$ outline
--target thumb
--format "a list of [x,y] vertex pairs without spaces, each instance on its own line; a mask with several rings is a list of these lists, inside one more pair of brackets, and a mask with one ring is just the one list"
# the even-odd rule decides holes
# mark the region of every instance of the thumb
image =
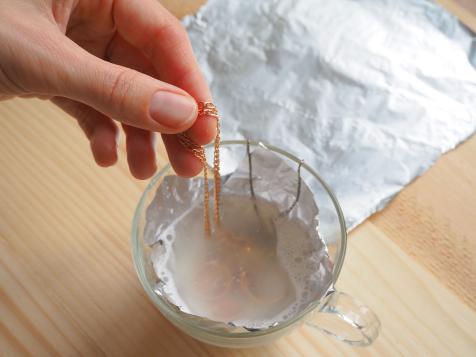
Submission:
[[167,134],[172,134],[182,132],[191,127],[196,119],[198,111],[196,100],[179,88],[129,68],[107,62],[87,52],[67,38],[66,48],[62,55],[68,57],[61,62],[65,64],[60,68],[62,80],[58,90],[60,95],[89,105],[107,116],[129,125],[140,128]]

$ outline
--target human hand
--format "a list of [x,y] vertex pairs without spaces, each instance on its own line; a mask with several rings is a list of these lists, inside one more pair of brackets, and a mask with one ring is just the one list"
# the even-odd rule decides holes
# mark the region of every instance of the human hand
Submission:
[[126,136],[127,157],[131,173],[137,178],[146,179],[156,171],[154,136],[156,132],[161,133],[171,163],[178,175],[193,176],[202,170],[201,162],[180,144],[176,134],[185,131],[195,143],[202,145],[212,141],[216,134],[216,121],[214,117],[202,116],[197,120],[197,101],[212,101],[209,89],[196,63],[188,37],[180,22],[155,0],[0,0],[0,99],[34,96],[50,100],[75,118],[88,138],[96,162],[101,166],[112,166],[117,160],[117,144],[118,128],[114,120],[120,121]]

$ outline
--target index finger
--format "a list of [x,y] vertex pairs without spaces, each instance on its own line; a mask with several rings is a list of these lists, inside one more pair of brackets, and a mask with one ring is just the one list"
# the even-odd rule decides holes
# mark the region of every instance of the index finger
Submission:
[[[128,42],[140,50],[151,62],[160,79],[183,89],[198,101],[211,101],[210,91],[196,60],[187,34],[181,23],[156,0],[133,1],[129,0],[116,0],[113,15],[115,24],[120,35]],[[189,136],[198,144],[204,144],[212,141],[216,134],[216,120],[212,117],[202,117],[188,131]]]

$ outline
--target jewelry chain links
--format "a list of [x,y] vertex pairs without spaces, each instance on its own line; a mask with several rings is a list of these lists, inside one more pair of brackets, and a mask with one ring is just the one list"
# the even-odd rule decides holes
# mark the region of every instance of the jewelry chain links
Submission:
[[[214,215],[215,225],[219,227],[220,201],[221,182],[220,171],[220,163],[219,150],[221,138],[219,117],[218,112],[214,104],[210,102],[198,102],[198,118],[197,120],[204,116],[214,117],[216,120],[216,135],[214,145],[213,165],[214,187]],[[204,189],[204,201],[203,205],[204,211],[204,230],[207,237],[210,237],[211,233],[211,227],[209,213],[210,204],[209,203],[210,197],[208,182],[208,167],[204,148],[193,141],[184,132],[178,135],[179,142],[190,151],[200,160],[203,165]]]

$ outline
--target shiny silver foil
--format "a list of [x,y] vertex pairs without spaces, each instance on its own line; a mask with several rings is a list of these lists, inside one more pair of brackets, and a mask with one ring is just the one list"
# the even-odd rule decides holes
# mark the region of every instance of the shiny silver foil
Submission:
[[352,228],[374,212],[384,207],[392,197],[417,176],[426,171],[441,154],[451,149],[476,131],[476,48],[473,34],[442,8],[431,1],[421,0],[248,0],[210,0],[195,16],[187,17],[184,21],[200,65],[209,83],[222,119],[222,135],[224,139],[244,138],[264,141],[282,148],[303,159],[320,173],[334,190],[343,208],[348,227]]
[[[275,237],[276,243],[275,248],[278,259],[289,259],[289,252],[285,247],[290,245],[288,239],[313,253],[302,258],[311,269],[306,279],[309,288],[305,301],[301,301],[295,314],[305,309],[312,303],[321,299],[332,286],[332,264],[329,260],[326,246],[318,232],[318,217],[319,211],[312,192],[301,177],[297,167],[292,167],[279,156],[268,150],[258,147],[247,157],[241,157],[229,152],[225,162],[235,169],[222,178],[222,196],[246,196],[264,200],[275,204],[279,212],[269,221],[262,221],[270,235]],[[187,240],[204,239],[201,228],[198,232],[189,231],[190,223],[186,218],[191,211],[202,208],[203,192],[203,179],[198,177],[190,179],[167,175],[159,186],[153,199],[147,209],[144,236],[145,242],[151,246],[150,260],[158,278],[155,292],[167,302],[169,306],[184,318],[192,320],[201,326],[228,332],[259,331],[278,324],[278,321],[268,321],[259,327],[251,328],[231,322],[221,322],[194,315],[189,311],[174,282],[173,275],[165,272],[171,260],[174,265],[182,259],[176,247],[175,240],[182,236]],[[284,228],[286,221],[291,219],[299,221],[305,229],[306,235],[302,237],[291,236]],[[253,164],[250,184],[250,159]],[[231,219],[240,221],[240,217],[231,217]],[[202,222],[202,214],[197,217]]]

